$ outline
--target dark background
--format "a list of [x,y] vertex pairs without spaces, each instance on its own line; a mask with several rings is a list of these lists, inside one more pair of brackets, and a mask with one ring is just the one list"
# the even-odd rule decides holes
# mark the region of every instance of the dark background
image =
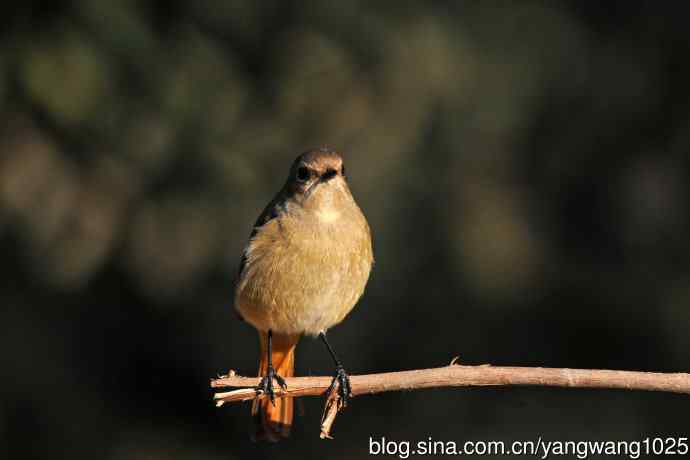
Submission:
[[[305,415],[297,419],[293,438],[277,446],[249,443],[249,404],[213,407],[208,379],[231,368],[249,376],[257,371],[257,334],[232,314],[233,279],[253,221],[284,180],[291,160],[305,149],[325,144],[344,152],[353,193],[369,219],[375,238],[376,265],[363,299],[346,320],[331,331],[331,341],[352,374],[446,365],[457,354],[463,363],[669,371],[690,371],[690,31],[682,2],[452,2],[257,2],[249,1],[4,2],[0,10],[0,245],[3,261],[0,288],[0,458],[210,459],[243,458],[366,458],[370,436],[401,440],[517,440],[640,439],[647,436],[688,436],[689,397],[674,394],[531,388],[430,390],[356,398],[336,422],[333,442],[317,438],[322,401],[304,398]],[[322,344],[307,338],[298,347],[297,373],[320,375],[333,371]]]

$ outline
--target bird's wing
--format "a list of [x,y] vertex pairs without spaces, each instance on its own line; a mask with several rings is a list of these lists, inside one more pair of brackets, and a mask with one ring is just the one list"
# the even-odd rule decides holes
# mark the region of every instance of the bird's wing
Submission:
[[240,280],[246,267],[247,257],[252,240],[259,230],[262,227],[271,221],[279,217],[285,210],[285,200],[282,193],[279,193],[265,208],[261,214],[257,219],[255,223],[247,244],[242,254],[238,272],[238,281]]

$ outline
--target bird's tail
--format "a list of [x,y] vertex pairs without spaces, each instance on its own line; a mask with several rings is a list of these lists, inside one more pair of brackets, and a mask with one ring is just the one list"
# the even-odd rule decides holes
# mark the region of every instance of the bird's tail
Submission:
[[[255,441],[264,441],[275,442],[289,436],[293,417],[293,399],[286,397],[276,397],[274,406],[269,397],[263,397],[254,401],[252,408],[252,414],[255,421],[255,426],[252,438]],[[277,374],[284,378],[294,376],[294,359],[295,349],[300,337],[296,335],[278,334],[272,333],[272,350],[271,357],[273,366]],[[260,377],[266,375],[268,367],[267,351],[268,343],[268,333],[260,332],[261,355],[260,359],[259,372]],[[274,380],[274,388],[278,385]]]

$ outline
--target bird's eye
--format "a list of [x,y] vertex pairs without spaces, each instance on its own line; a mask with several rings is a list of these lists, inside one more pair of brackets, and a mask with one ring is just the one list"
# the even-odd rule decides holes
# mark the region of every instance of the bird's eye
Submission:
[[296,177],[298,181],[303,182],[307,181],[310,177],[311,176],[310,172],[308,168],[304,166],[298,168],[297,172]]

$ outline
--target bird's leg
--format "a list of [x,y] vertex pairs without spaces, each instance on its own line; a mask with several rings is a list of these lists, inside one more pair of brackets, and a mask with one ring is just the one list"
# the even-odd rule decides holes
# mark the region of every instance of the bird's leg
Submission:
[[320,332],[319,336],[327,348],[336,365],[335,374],[331,383],[326,392],[326,396],[329,397],[338,385],[338,393],[341,399],[343,406],[346,406],[351,393],[351,387],[349,377],[326,338],[325,332]]
[[260,391],[268,395],[273,405],[275,406],[275,394],[273,384],[273,378],[277,381],[281,388],[285,389],[287,388],[285,380],[274,370],[272,363],[272,332],[269,328],[268,332],[267,351],[267,369],[266,373],[262,378],[256,389],[257,392]]

